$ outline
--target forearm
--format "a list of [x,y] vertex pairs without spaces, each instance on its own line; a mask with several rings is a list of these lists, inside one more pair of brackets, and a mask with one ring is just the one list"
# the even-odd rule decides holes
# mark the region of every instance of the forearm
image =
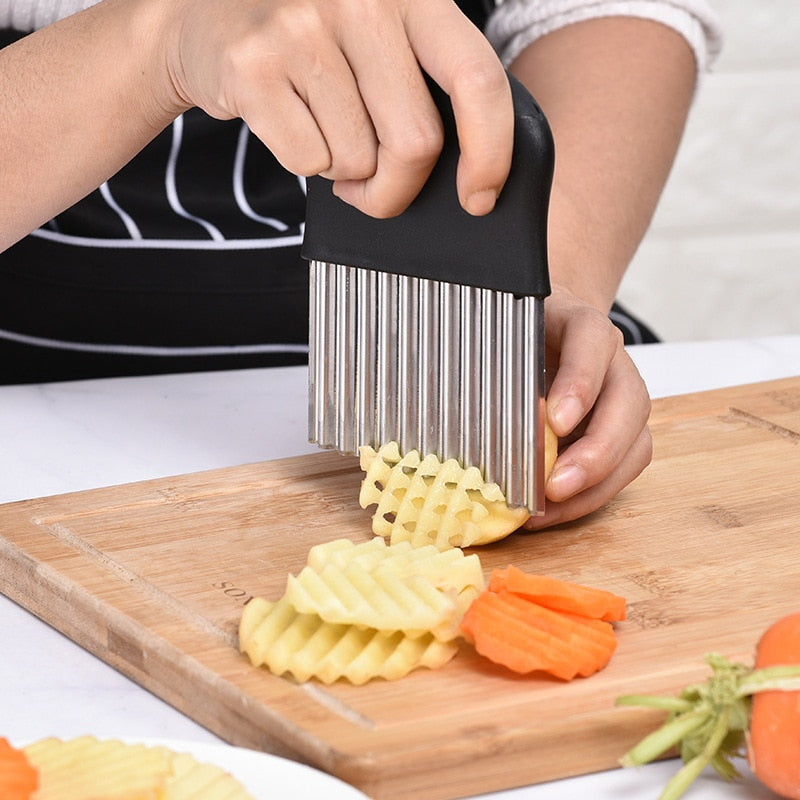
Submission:
[[156,9],[137,0],[110,0],[38,31],[0,51],[0,207],[0,251],[98,186],[126,163],[182,110],[176,100],[160,52],[162,38],[157,33]]
[[550,271],[553,283],[562,286],[604,312],[610,307],[625,271],[648,226],[671,167],[682,134],[696,79],[696,66],[692,52],[683,37],[660,23],[633,17],[605,17],[569,25],[532,42],[515,60],[510,68],[529,88],[550,120],[556,145],[556,164],[549,218]]

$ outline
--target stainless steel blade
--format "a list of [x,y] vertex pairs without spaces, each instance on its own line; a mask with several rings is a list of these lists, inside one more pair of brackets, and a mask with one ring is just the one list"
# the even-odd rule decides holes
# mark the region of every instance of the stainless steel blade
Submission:
[[463,466],[478,466],[487,481],[498,483],[510,506],[526,506],[534,515],[544,511],[544,400],[545,394],[544,299],[322,262],[312,260],[310,288],[309,407],[309,438],[313,443],[354,454],[362,444],[378,448],[390,441],[397,441],[403,453],[416,449],[423,455],[434,453],[442,460],[454,458]]

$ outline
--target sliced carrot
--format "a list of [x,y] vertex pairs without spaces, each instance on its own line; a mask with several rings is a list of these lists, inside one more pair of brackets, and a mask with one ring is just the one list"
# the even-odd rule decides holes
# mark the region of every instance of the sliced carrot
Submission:
[[578,660],[577,673],[581,675],[592,674],[605,666],[616,648],[617,642],[613,628],[610,623],[554,610],[541,606],[515,594],[503,591],[500,594],[508,605],[530,626],[538,629],[554,637],[566,644],[574,654],[585,653],[584,658]]
[[525,625],[510,616],[499,594],[485,592],[474,600],[462,620],[461,627],[471,638],[478,652],[493,661],[521,674],[539,670],[545,671],[565,680],[570,680],[576,673],[574,662],[561,646],[541,631],[527,630]]
[[29,800],[39,783],[37,770],[29,761],[24,752],[15,748],[5,738],[0,738],[0,797],[4,800]]
[[492,591],[496,592],[503,588],[518,595],[524,596],[542,605],[552,609],[570,612],[591,618],[609,621],[620,621],[626,619],[626,599],[608,591],[566,581],[551,577],[527,573],[511,565],[503,570],[493,570],[488,587]]
[[564,680],[570,680],[579,675],[585,677],[603,668],[609,661],[616,647],[616,637],[610,624],[548,609],[504,589],[498,592],[485,591],[475,599],[463,617],[461,624],[462,629],[473,641],[477,651],[486,657],[515,671],[524,674],[535,671],[544,671]]

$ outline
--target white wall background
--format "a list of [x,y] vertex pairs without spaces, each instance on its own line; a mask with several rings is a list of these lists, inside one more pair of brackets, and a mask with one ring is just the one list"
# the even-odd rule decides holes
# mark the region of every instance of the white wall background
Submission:
[[665,341],[723,338],[800,333],[800,0],[711,0],[725,26],[726,44],[711,73],[703,79],[673,171],[650,229],[621,287],[619,300],[650,324]]

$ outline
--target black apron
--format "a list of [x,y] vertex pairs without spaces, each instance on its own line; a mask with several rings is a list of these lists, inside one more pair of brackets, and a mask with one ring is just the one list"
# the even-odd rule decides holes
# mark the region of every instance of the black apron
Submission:
[[[285,171],[240,120],[219,121],[194,108],[169,127],[105,185],[0,255],[0,383],[39,382],[82,378],[302,364],[307,360],[308,312],[308,269],[300,254],[305,199],[301,180]],[[463,0],[458,4],[481,29],[487,20],[486,0]],[[0,30],[0,47],[21,36],[18,32]]]

